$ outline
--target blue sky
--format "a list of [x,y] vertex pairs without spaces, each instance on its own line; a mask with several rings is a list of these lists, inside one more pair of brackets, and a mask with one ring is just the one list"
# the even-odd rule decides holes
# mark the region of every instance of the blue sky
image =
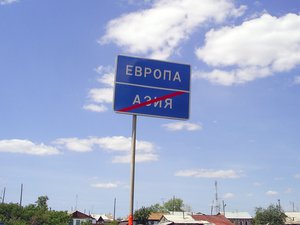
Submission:
[[39,195],[48,195],[50,207],[57,210],[78,210],[96,213],[113,213],[113,198],[117,199],[117,216],[125,216],[129,213],[130,145],[132,116],[114,113],[112,107],[115,59],[120,54],[191,64],[192,69],[190,119],[183,121],[139,116],[137,123],[137,150],[135,208],[163,202],[175,196],[182,199],[195,212],[209,213],[215,194],[214,181],[218,182],[219,200],[225,202],[227,211],[247,211],[253,215],[254,207],[266,207],[279,199],[284,210],[291,211],[293,202],[295,209],[299,209],[300,159],[299,147],[300,107],[300,14],[300,2],[292,0],[258,1],[232,0],[123,0],[115,1],[103,0],[73,1],[0,0],[0,128],[0,195],[6,187],[5,202],[19,202],[20,186],[24,185],[23,204],[34,203]]

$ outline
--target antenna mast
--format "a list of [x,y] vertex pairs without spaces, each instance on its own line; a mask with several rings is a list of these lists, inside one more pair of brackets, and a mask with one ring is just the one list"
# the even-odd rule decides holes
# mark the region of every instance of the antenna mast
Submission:
[[215,181],[215,203],[214,207],[215,213],[216,214],[220,213],[220,205],[218,197],[218,192],[217,181]]

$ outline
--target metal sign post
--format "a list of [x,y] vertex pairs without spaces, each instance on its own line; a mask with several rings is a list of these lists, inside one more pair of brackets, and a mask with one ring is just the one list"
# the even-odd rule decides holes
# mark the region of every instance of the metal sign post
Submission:
[[188,120],[189,116],[190,82],[190,65],[156,60],[139,58],[126,56],[118,56],[117,61],[114,96],[114,112],[136,115],[144,115],[165,118]]
[[131,192],[130,197],[131,195],[130,202],[130,213],[128,223],[128,225],[133,225],[133,221],[134,205],[134,193],[135,175],[135,159],[136,141],[136,129],[137,119],[137,115],[133,115],[132,124],[132,141],[131,139],[132,145],[132,150],[131,167]]
[[130,208],[128,221],[128,225],[133,225],[135,173],[136,130],[137,115],[144,115],[165,118],[187,120],[189,116],[190,84],[190,77],[191,70],[190,65],[156,60],[132,57],[119,55],[117,58],[117,62],[114,93],[114,112],[129,114],[133,115],[132,126],[132,148],[131,171],[131,183],[130,204]]

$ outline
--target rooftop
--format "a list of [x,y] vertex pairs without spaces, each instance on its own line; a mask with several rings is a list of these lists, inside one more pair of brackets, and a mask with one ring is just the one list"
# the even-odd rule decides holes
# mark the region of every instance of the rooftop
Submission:
[[247,212],[240,212],[236,211],[234,212],[225,212],[225,215],[224,216],[229,219],[252,219],[252,216]]

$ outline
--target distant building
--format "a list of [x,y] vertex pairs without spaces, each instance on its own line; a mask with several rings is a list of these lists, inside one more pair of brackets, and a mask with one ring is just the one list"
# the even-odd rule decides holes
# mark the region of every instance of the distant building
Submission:
[[106,223],[111,222],[113,221],[113,217],[111,215],[101,214],[91,214],[92,217],[96,219],[97,223],[98,224],[102,224]]
[[285,224],[288,225],[300,225],[300,212],[285,212],[285,214],[287,217],[286,216],[286,220]]
[[215,215],[196,214],[197,215],[192,215],[193,218],[198,221],[208,221],[210,223],[217,225],[234,225],[234,223],[233,223],[223,215],[219,214]]
[[148,225],[158,225],[158,224],[165,213],[156,212],[154,213],[155,212],[151,213],[149,217],[148,218]]
[[199,221],[195,220],[192,216],[187,214],[183,212],[179,213],[181,214],[169,215],[163,215],[163,216],[158,224],[159,225],[214,225],[206,221]]
[[247,212],[226,212],[224,216],[228,219],[233,223],[236,225],[252,225],[253,223],[253,219],[251,215]]
[[78,211],[76,211],[71,214],[71,218],[72,220],[69,225],[79,225],[83,222],[87,222],[89,221],[93,223],[91,224],[97,224],[97,223],[96,219],[91,216]]

